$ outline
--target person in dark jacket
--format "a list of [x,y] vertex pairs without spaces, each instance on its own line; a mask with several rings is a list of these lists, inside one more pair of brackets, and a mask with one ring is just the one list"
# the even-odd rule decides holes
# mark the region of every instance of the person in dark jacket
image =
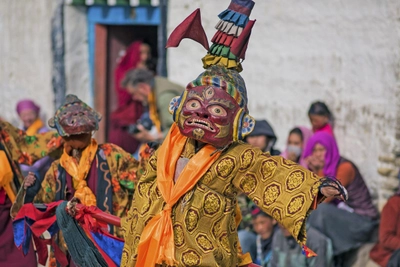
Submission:
[[266,120],[256,120],[255,128],[254,128],[253,132],[249,134],[246,138],[246,142],[254,146],[258,147],[265,152],[269,152],[273,156],[280,155],[281,153],[280,151],[274,148],[275,145],[277,141],[277,138],[272,127],[271,126]]

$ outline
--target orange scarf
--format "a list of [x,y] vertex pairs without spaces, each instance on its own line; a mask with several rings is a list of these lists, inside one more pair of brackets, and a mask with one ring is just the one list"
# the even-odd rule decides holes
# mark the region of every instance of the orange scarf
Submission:
[[160,213],[153,217],[143,230],[138,247],[138,253],[137,266],[146,266],[151,267],[164,262],[170,266],[176,265],[175,256],[175,248],[173,230],[173,226],[171,218],[171,209],[182,196],[194,187],[199,180],[217,159],[220,155],[220,151],[211,155],[216,149],[216,148],[208,144],[192,157],[181,173],[176,183],[173,182],[176,166],[188,138],[180,134],[178,126],[174,123],[158,152],[157,169],[157,185],[166,203],[165,207]]
[[83,151],[79,163],[77,162],[76,158],[70,156],[66,153],[65,149],[60,159],[60,163],[63,168],[71,175],[73,184],[75,191],[74,196],[78,198],[84,205],[89,206],[96,206],[96,197],[91,190],[87,185],[86,179],[89,172],[91,168],[92,163],[96,155],[98,147],[96,140],[92,138],[91,142]]
[[11,184],[13,181],[13,173],[8,159],[5,152],[1,150],[0,153],[0,188],[4,188],[5,191],[12,203],[14,202],[16,197]]
[[40,118],[38,118],[32,123],[31,127],[30,125],[26,131],[26,134],[29,136],[39,133],[38,132],[43,126],[44,128],[44,124]]

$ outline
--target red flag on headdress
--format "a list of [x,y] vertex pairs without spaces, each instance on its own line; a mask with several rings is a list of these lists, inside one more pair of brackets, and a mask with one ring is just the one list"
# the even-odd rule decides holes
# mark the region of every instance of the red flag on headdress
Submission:
[[183,38],[189,38],[199,43],[207,50],[209,50],[209,46],[207,37],[203,27],[201,21],[200,9],[196,9],[193,13],[186,18],[181,24],[179,24],[171,34],[166,44],[166,48],[173,47],[178,47]]
[[247,24],[243,31],[238,38],[233,43],[231,47],[231,52],[236,56],[241,59],[245,59],[245,53],[247,49],[248,44],[253,26],[256,20],[250,20]]

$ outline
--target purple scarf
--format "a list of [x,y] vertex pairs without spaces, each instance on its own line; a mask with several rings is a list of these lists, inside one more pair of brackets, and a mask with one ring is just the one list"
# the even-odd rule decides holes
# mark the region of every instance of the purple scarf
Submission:
[[305,158],[311,155],[316,144],[321,144],[326,150],[324,172],[324,176],[329,176],[336,177],[337,166],[338,166],[340,160],[340,156],[337,144],[333,136],[325,132],[317,132],[309,139],[303,156]]
[[34,111],[38,114],[40,110],[40,107],[35,104],[32,100],[26,99],[27,100],[22,100],[17,103],[17,105],[16,110],[19,115],[23,110],[25,110],[29,109]]

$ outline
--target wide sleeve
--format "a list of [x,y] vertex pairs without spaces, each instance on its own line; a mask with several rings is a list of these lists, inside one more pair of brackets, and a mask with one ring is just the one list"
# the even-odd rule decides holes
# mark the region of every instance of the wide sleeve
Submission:
[[31,165],[38,160],[48,155],[52,156],[57,157],[56,155],[62,152],[62,138],[55,132],[47,132],[29,136],[23,131],[11,125],[10,123],[0,120],[0,133],[1,137],[4,141],[8,154],[12,157],[12,160],[17,162],[21,164]]
[[400,249],[400,238],[398,232],[400,229],[400,216],[399,212],[400,196],[395,196],[389,199],[387,203],[384,207],[381,214],[381,218],[379,232],[379,243],[385,248],[394,251]]
[[132,155],[125,151],[121,148],[115,145],[111,144],[103,144],[102,148],[106,156],[108,165],[109,165],[113,186],[119,187],[120,186],[124,189],[133,194],[136,182],[136,173],[138,169],[139,162],[132,157]]
[[13,204],[11,211],[11,216],[14,218],[20,209],[24,204],[33,202],[36,203],[50,203],[55,200],[56,188],[58,173],[58,161],[54,161],[47,172],[41,184],[38,179],[32,187],[25,189],[21,186],[16,197],[16,200]]
[[239,171],[233,179],[233,185],[248,196],[251,200],[265,212],[272,216],[289,231],[298,242],[305,246],[306,238],[306,230],[305,225],[306,219],[311,211],[322,199],[319,195],[320,178],[310,171],[295,163],[285,159],[280,156],[271,156],[267,153],[261,153],[261,151],[249,148],[240,155],[240,164]]
[[57,182],[59,174],[58,168],[59,166],[59,160],[57,160],[52,163],[44,178],[40,188],[36,195],[35,194],[33,202],[38,203],[49,203],[54,202],[56,198]]

